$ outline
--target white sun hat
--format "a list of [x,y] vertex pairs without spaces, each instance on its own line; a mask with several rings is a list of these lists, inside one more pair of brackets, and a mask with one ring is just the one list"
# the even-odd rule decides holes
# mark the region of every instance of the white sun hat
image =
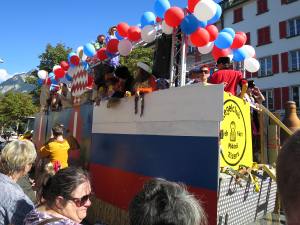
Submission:
[[138,67],[149,73],[152,73],[152,71],[150,67],[150,66],[145,63],[141,62],[139,62],[137,63],[137,67]]

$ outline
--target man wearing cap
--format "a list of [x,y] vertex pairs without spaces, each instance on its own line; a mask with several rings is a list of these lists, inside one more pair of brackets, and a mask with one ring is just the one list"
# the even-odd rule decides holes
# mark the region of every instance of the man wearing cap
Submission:
[[145,63],[141,62],[139,62],[138,61],[137,66],[139,69],[138,74],[135,81],[135,91],[138,95],[139,92],[148,93],[157,90],[157,86],[156,79],[154,75],[152,75],[152,71],[150,67],[150,66]]
[[217,61],[217,65],[218,71],[214,72],[211,77],[210,79],[210,83],[215,84],[225,83],[224,84],[224,91],[231,93],[232,95],[236,95],[237,89],[238,84],[243,81],[243,77],[242,72],[231,69],[230,61],[230,57],[220,57]]
[[191,70],[191,73],[189,77],[189,81],[188,81],[187,85],[197,83],[206,84],[209,76],[210,76],[210,70],[208,66],[207,65],[203,65],[200,67],[196,67]]

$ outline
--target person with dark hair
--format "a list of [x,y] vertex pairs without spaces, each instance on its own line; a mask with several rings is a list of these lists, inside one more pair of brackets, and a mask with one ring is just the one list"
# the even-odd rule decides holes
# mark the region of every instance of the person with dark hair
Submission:
[[[68,141],[64,139],[63,134],[64,134],[63,129],[64,129],[62,125],[60,124],[56,124],[52,129],[52,131],[53,137],[49,139],[49,141],[43,146],[42,147],[39,152],[39,156],[41,159],[45,159],[55,164],[59,163],[61,169],[62,168],[68,167],[68,152],[70,147]],[[42,164],[46,164],[45,162]]]
[[116,77],[120,78],[119,79],[120,86],[122,94],[120,95],[124,95],[121,97],[125,97],[124,96],[126,92],[132,93],[133,91],[134,78],[133,77],[128,69],[128,67],[124,66],[120,66],[116,68],[115,73]]
[[206,84],[209,76],[210,76],[210,70],[208,65],[201,65],[203,66],[193,68],[190,73],[189,79],[187,85],[197,83]]
[[276,171],[277,177],[277,184],[280,198],[281,198],[286,216],[287,222],[288,225],[300,225],[300,173],[299,169],[300,155],[300,132],[299,130],[291,136],[285,143],[279,152]]
[[212,74],[212,75],[209,82],[213,84],[219,84],[223,83],[224,85],[224,91],[231,93],[232,95],[236,95],[237,93],[237,88],[239,83],[243,81],[243,76],[241,72],[236,70],[233,70],[232,67],[229,57],[220,57],[217,61],[217,66],[218,70]]
[[184,185],[158,178],[155,178],[148,181],[140,192],[134,197],[129,206],[129,215],[130,225],[199,225],[203,225],[207,224],[207,220],[205,212],[200,203],[194,196],[187,191]]
[[36,158],[36,150],[32,142],[27,141],[23,141],[17,140],[7,144],[1,152],[0,157],[0,223],[2,225],[22,225],[25,217],[27,213],[31,211],[34,207],[33,203],[24,192],[17,182],[18,181],[29,172]]
[[53,175],[46,176],[41,189],[41,204],[37,208],[32,210],[26,217],[24,221],[24,225],[39,225],[43,224],[54,225],[78,225],[87,216],[87,210],[91,205],[90,196],[91,198],[91,188],[90,179],[88,173],[80,168],[73,167],[69,167],[60,170],[52,176]]
[[95,43],[94,44],[95,49],[98,50],[104,47],[105,45],[105,35],[101,34],[97,36],[97,39]]

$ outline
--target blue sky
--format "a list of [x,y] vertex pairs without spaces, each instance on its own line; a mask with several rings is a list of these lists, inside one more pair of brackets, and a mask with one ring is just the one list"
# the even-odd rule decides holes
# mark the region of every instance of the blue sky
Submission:
[[[44,52],[47,43],[54,45],[60,42],[71,48],[75,49],[79,46],[95,40],[97,35],[102,33],[106,34],[108,28],[113,25],[123,21],[133,25],[140,23],[140,18],[144,11],[153,11],[153,8],[155,0],[113,0],[109,1],[97,0],[89,0],[85,1],[75,0],[53,0],[49,1],[33,0],[22,1],[22,0],[4,0],[0,2],[0,58],[4,60],[4,63],[0,63],[0,81],[16,73],[21,72],[26,72],[34,68],[39,64],[38,56]],[[187,0],[169,0],[172,6],[179,6],[183,7],[187,5]]]

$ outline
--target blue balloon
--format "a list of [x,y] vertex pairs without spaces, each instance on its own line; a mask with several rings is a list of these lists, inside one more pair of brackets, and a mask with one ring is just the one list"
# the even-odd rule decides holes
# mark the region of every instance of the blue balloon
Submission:
[[142,28],[148,25],[155,25],[156,21],[156,17],[154,13],[152,12],[147,12],[143,13],[143,14],[140,21],[141,23]]
[[37,81],[37,83],[40,87],[41,86],[44,84],[44,80],[39,78]]
[[221,32],[226,32],[230,34],[233,39],[235,36],[235,31],[231,28],[225,28],[220,31]]
[[238,62],[243,61],[246,57],[247,53],[244,48],[238,48],[240,49],[233,50],[233,61]]
[[205,28],[207,26],[207,22],[206,21],[202,21],[198,20],[199,24],[199,25],[201,28]]
[[216,4],[217,8],[216,7],[216,12],[214,16],[214,17],[207,21],[207,24],[210,24],[208,25],[216,23],[220,18],[222,13],[222,9],[220,5],[218,4]]
[[222,1],[223,0],[214,0],[215,3],[218,3]]
[[163,19],[164,17],[165,12],[171,7],[171,5],[169,1],[167,0],[156,0],[154,4],[154,11],[157,16]]
[[229,48],[232,45],[233,39],[229,33],[225,32],[220,32],[218,35],[217,39],[215,40],[215,44],[218,48],[223,49]]
[[86,43],[88,44],[84,45],[83,49],[83,53],[87,56],[89,57],[93,57],[96,53],[96,51],[94,45],[90,43]]
[[52,72],[51,71],[48,75],[48,79],[49,77],[51,81],[52,78],[55,78],[55,74]]
[[185,34],[189,35],[196,31],[199,26],[199,20],[192,14],[190,14],[186,16],[185,17],[181,23],[181,25],[180,25],[182,30]]
[[115,33],[116,38],[119,40],[125,39],[121,36],[120,35],[117,30]]
[[66,74],[65,77],[67,81],[72,81],[74,79],[68,74]]

